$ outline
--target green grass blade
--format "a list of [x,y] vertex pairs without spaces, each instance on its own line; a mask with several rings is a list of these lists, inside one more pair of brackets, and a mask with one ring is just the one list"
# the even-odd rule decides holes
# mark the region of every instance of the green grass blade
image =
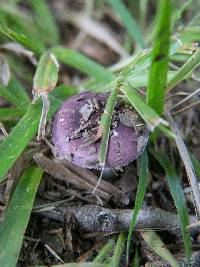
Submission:
[[113,241],[111,240],[109,240],[106,244],[101,250],[95,258],[93,262],[98,263],[102,263],[106,258],[107,256],[108,258],[108,254],[113,250]]
[[38,30],[31,13],[24,12],[24,10],[18,5],[13,5],[8,3],[8,1],[3,1],[5,2],[0,5],[0,16],[1,20],[6,26],[11,27],[12,30],[26,35],[31,36],[35,39],[33,40],[38,40],[39,42],[41,41],[36,38],[40,37],[38,35]]
[[170,191],[172,195],[177,211],[180,221],[183,238],[185,249],[186,255],[189,261],[191,254],[191,246],[192,246],[191,242],[191,238],[187,226],[188,228],[189,222],[189,216],[186,202],[182,187],[179,178],[177,177],[175,169],[171,161],[164,153],[155,151],[157,152],[153,153],[154,156],[165,170],[167,176],[167,180],[169,185]]
[[147,105],[134,88],[130,88],[130,86],[126,85],[124,85],[121,89],[121,90],[125,95],[136,110],[147,124],[149,128],[149,129],[153,131],[159,124],[162,124],[167,125],[167,122],[163,119],[148,105]]
[[122,0],[107,0],[114,10],[119,16],[121,18],[122,22],[126,27],[130,35],[136,42],[140,48],[144,49],[145,47],[145,43],[138,25],[137,23],[131,14],[129,10],[128,10]]
[[46,0],[32,0],[31,3],[35,12],[36,17],[35,18],[37,24],[40,31],[41,38],[43,39],[45,44],[50,45],[56,45],[58,44],[60,39],[59,32],[54,16],[51,13],[50,9]]
[[29,35],[29,37],[24,34],[20,33],[17,32],[12,30],[6,26],[1,24],[0,25],[0,33],[6,36],[12,40],[16,41],[23,45],[25,47],[29,49],[37,54],[41,54],[44,50],[44,49],[40,44],[39,46],[39,42],[35,41],[35,39],[31,39]]
[[25,35],[28,40],[31,41],[32,45],[42,52],[44,49],[44,44],[42,39],[40,36],[37,25],[34,21],[32,16],[29,11],[29,13],[22,11],[21,7],[17,5],[13,5],[8,3],[8,1],[3,1],[5,2],[0,5],[0,20],[2,23],[13,31],[19,34]]
[[160,126],[159,124],[159,130],[163,132],[165,135],[167,137],[171,139],[175,139],[176,137],[176,135],[172,132],[170,128],[168,128],[165,126],[161,124]]
[[[8,136],[0,145],[0,182],[3,180],[5,175],[8,171],[15,161],[20,155],[28,144],[29,142],[34,136],[37,132],[41,114],[41,107],[42,109],[41,100],[40,102],[33,105],[30,105],[26,113],[18,123],[12,130]],[[69,89],[71,88],[67,88],[60,86],[51,94],[52,104],[49,112],[48,117],[52,116],[58,108],[60,104],[60,102],[64,100],[72,94],[76,92]]]
[[110,130],[112,118],[113,113],[117,99],[118,92],[119,88],[118,84],[111,92],[106,104],[103,115],[102,115],[99,128],[100,133],[102,133],[102,137],[100,146],[99,155],[99,162],[102,167],[104,167],[105,166],[107,150],[108,146]]
[[118,238],[117,243],[114,250],[114,254],[113,254],[111,262],[109,266],[112,267],[119,267],[120,260],[123,252],[124,252],[125,244],[125,237],[123,233],[120,233],[120,234]]
[[178,84],[186,77],[192,72],[192,70],[196,68],[200,63],[200,49],[198,49],[189,59],[189,60],[185,62],[183,66],[179,69],[174,77],[169,81],[167,85],[167,89],[168,91],[170,90]]
[[[138,71],[145,70],[145,71],[150,67],[152,59],[152,49],[150,48],[151,49],[146,49],[138,52],[135,54],[130,56],[129,59],[123,60],[120,62],[115,64],[109,68],[110,70],[114,72],[119,71],[117,72],[122,71],[123,74],[130,73],[128,72],[133,72],[137,73]],[[169,55],[171,56],[175,55],[179,50],[179,52],[183,50],[184,46],[180,40],[173,37],[172,38],[171,36],[170,41]]]
[[94,77],[97,81],[110,82],[114,79],[114,75],[99,64],[88,58],[82,54],[79,53],[71,49],[67,48],[60,47],[56,47],[52,49],[51,48],[52,53],[56,56],[57,59],[67,65],[69,65],[92,77]]
[[175,267],[180,267],[179,263],[178,262],[171,253],[165,246],[165,245],[158,235],[153,231],[146,231],[141,234],[143,238],[150,248],[159,255],[159,256],[170,264],[170,266]]
[[4,121],[15,120],[15,119],[20,117],[25,114],[24,113],[23,111],[16,108],[0,108],[0,121]]
[[39,185],[42,174],[42,170],[36,167],[29,167],[24,173],[20,179],[8,207],[3,221],[0,226],[0,266],[16,266],[17,260],[19,255],[24,234],[28,223],[36,193]]
[[167,82],[168,62],[169,47],[170,33],[170,26],[171,4],[171,0],[162,0],[158,6],[158,20],[156,28],[156,33],[154,41],[153,49],[152,54],[152,62],[150,68],[148,83],[147,90],[147,102],[158,114],[162,115],[163,111],[165,91],[166,86]]
[[7,87],[4,87],[1,83],[0,86],[0,96],[4,97],[6,100],[15,105],[20,109],[26,112],[27,106],[30,103],[29,98],[25,90],[19,82],[15,77],[12,77]]
[[138,214],[142,206],[143,201],[145,194],[147,186],[148,174],[148,158],[146,150],[142,155],[140,159],[140,167],[139,182],[138,186],[135,200],[135,204],[133,214],[131,221],[131,223],[129,229],[127,242],[126,249],[126,260],[128,264],[129,258],[129,252],[131,239],[132,235],[136,222]]
[[[144,71],[134,72],[130,75],[127,78],[128,83],[132,85],[133,85],[134,88],[146,87],[148,82],[148,73],[143,70]],[[89,80],[84,84],[85,88],[89,89],[93,91],[100,92],[109,92],[111,88],[112,87],[114,86],[114,82],[110,84],[102,81],[103,82],[97,83],[97,82],[93,80]],[[169,71],[168,74],[168,80],[170,80],[175,74],[176,76],[176,71]]]
[[182,29],[180,33],[180,39],[184,42],[199,42],[200,40],[200,27],[198,26],[195,26],[191,27],[187,27]]
[[100,166],[102,167],[102,172],[101,170],[100,176],[96,185],[93,191],[94,193],[95,191],[99,185],[102,178],[102,177],[106,163],[106,159],[108,146],[109,140],[110,132],[112,117],[115,106],[117,99],[118,92],[121,85],[121,79],[120,81],[118,80],[116,87],[112,90],[106,104],[103,115],[102,115],[100,123],[99,128],[97,135],[98,138],[102,136],[101,141],[98,158]]

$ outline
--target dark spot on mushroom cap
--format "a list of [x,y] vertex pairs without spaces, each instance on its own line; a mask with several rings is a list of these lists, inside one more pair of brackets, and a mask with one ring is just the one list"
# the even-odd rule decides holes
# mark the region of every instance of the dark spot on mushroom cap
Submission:
[[[78,95],[73,96],[63,103],[56,115],[53,128],[53,141],[59,157],[68,159],[73,163],[82,167],[89,168],[100,168],[98,157],[101,139],[95,141],[95,137],[97,133],[100,120],[103,113],[108,95],[106,94],[99,94],[91,92],[85,92]],[[143,122],[135,111],[131,108],[127,108],[124,103],[118,102],[112,119],[111,133],[110,136],[105,167],[112,167],[112,168],[124,166],[137,158],[143,151],[146,146],[148,139],[148,131]],[[134,126],[130,121],[133,115]],[[124,121],[127,115],[128,120]],[[123,117],[119,115],[123,113]],[[120,117],[124,119],[120,121]]]

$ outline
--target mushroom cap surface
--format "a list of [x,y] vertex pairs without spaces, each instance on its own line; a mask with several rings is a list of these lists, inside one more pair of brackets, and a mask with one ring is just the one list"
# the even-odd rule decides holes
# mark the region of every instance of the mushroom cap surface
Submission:
[[[95,140],[101,117],[103,113],[108,96],[108,94],[97,93],[93,92],[85,92],[73,96],[66,100],[60,108],[55,117],[53,128],[53,140],[57,153],[60,158],[64,158],[77,165],[86,168],[100,169],[101,167],[98,160],[101,138]],[[148,131],[140,117],[131,107],[124,103],[118,101],[115,108],[113,115],[105,167],[110,168],[122,167],[133,161],[142,153],[148,142]]]

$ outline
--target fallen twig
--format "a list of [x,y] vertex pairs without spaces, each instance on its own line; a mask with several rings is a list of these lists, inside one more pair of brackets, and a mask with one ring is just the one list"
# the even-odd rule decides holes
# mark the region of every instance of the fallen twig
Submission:
[[[67,182],[81,189],[89,191],[89,190],[93,191],[94,186],[89,183],[77,175],[73,173],[67,168],[60,164],[48,158],[41,154],[38,153],[33,155],[36,162],[43,170],[59,180]],[[97,195],[102,198],[106,200],[109,200],[111,196],[106,192],[102,190],[98,189],[96,192]]]
[[[90,171],[86,169],[82,168],[78,166],[75,166],[69,162],[65,161],[64,160],[63,164],[74,173],[76,174],[85,180],[89,183],[93,185],[95,187],[98,180],[98,177]],[[101,183],[100,183],[98,188],[112,195],[114,195],[122,198],[122,191],[115,186],[108,182],[103,180],[101,180]]]
[[[64,207],[58,207],[50,211],[35,212],[58,221],[64,222],[66,214],[71,214],[74,218],[81,230],[88,232],[96,232],[111,233],[124,231],[128,231],[132,217],[133,211],[130,209],[110,209],[99,206],[93,205],[87,205],[83,206],[77,206],[68,208]],[[136,230],[147,229],[162,230],[166,230],[174,234],[181,236],[180,223],[177,215],[173,213],[165,211],[159,208],[145,207],[139,212],[136,223]],[[200,226],[191,228],[191,233],[193,234],[199,232]],[[190,216],[190,223],[194,223],[196,220],[196,216]]]

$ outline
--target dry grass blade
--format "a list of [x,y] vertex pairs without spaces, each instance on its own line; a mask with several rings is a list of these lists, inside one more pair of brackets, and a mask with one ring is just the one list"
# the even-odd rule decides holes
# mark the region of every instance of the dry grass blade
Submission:
[[170,124],[171,129],[176,136],[175,140],[181,157],[184,163],[187,174],[192,190],[193,194],[193,198],[196,211],[199,220],[200,218],[200,190],[198,186],[198,180],[196,176],[194,168],[187,149],[184,143],[179,130],[174,120],[169,111],[167,111],[166,114],[166,116]]
[[82,14],[78,13],[75,13],[71,11],[69,16],[68,14],[68,19],[70,20],[85,32],[92,37],[101,42],[105,44],[118,54],[123,58],[128,56],[128,54],[120,44],[117,40],[108,29],[99,23]]
[[123,23],[127,29],[131,37],[136,41],[137,45],[141,48],[145,48],[145,43],[139,27],[135,19],[127,8],[123,1],[119,0],[107,0],[107,2],[111,5],[113,9],[120,18]]
[[158,161],[164,169],[167,177],[167,181],[169,186],[170,192],[173,198],[177,211],[180,221],[180,223],[183,239],[185,250],[186,255],[189,262],[191,255],[191,247],[192,247],[190,234],[188,230],[189,222],[189,217],[188,210],[185,198],[182,187],[181,188],[181,183],[176,173],[176,170],[171,161],[164,153],[160,151],[155,151],[157,152],[153,153],[154,156]]
[[200,102],[200,100],[199,100],[195,102],[183,107],[184,108],[181,108],[176,111],[172,113],[172,115],[176,115],[185,111],[195,106],[196,104],[197,106]]
[[170,108],[171,111],[173,109],[184,103],[190,99],[193,98],[200,93],[200,88],[197,89],[186,97],[180,101]]
[[8,42],[1,46],[2,48],[8,51],[10,51],[18,55],[21,55],[27,57],[33,65],[37,65],[37,61],[35,57],[33,52],[27,49],[20,44],[15,42]]

